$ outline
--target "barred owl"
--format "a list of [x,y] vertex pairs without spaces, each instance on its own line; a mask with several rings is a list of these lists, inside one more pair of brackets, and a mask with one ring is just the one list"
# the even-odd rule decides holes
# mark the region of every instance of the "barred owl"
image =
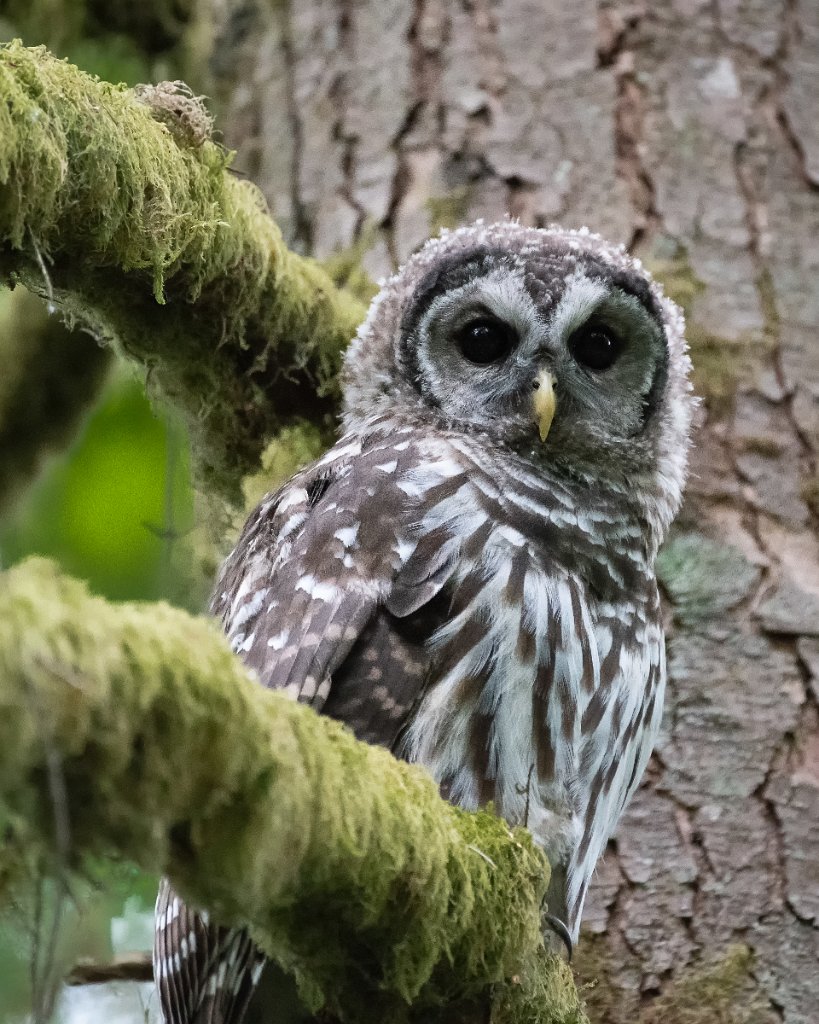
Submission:
[[[551,918],[575,942],[590,875],[646,765],[661,716],[665,675],[664,642],[654,564],[657,549],[681,500],[692,406],[682,316],[634,259],[589,232],[526,228],[506,222],[465,227],[429,242],[381,289],[346,356],[343,436],[328,453],[260,503],[223,568],[213,604],[236,651],[261,682],[344,722],[361,738],[427,767],[447,799],[467,809],[489,803],[511,823],[527,825],[554,865],[547,900]],[[166,1022],[238,1024],[264,961],[244,931],[217,927],[182,903],[166,883],[158,900],[155,966]]]

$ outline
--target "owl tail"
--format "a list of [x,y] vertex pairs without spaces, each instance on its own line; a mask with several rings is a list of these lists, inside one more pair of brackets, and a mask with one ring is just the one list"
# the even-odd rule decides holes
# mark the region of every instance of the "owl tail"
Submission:
[[164,1024],[241,1024],[265,962],[264,956],[255,946],[246,930],[212,925],[205,912],[197,912],[187,907],[174,891],[166,878],[160,884],[155,913],[154,973]]

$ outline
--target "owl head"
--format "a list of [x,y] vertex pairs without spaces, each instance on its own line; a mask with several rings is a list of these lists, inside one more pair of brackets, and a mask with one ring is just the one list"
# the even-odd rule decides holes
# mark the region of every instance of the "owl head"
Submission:
[[535,229],[509,221],[488,225],[479,222],[432,239],[383,285],[346,356],[344,424],[351,429],[376,414],[404,415],[445,430],[483,435],[484,443],[509,450],[539,471],[584,484],[638,493],[651,500],[663,530],[678,508],[684,481],[693,402],[682,314],[634,257],[585,230]]

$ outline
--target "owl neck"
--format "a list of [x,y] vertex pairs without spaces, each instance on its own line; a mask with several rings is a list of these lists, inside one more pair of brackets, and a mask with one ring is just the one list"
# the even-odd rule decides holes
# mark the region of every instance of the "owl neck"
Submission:
[[558,458],[549,462],[518,456],[531,477],[564,505],[574,508],[579,520],[589,519],[590,528],[602,542],[620,547],[621,543],[632,557],[647,568],[653,568],[657,553],[678,510],[682,483],[681,470],[678,466],[660,464],[660,470],[649,473],[633,468],[625,472],[605,472],[597,465],[585,469],[563,463]]
[[546,485],[555,492],[560,487],[577,508],[579,519],[591,521],[589,528],[609,552],[616,552],[642,570],[652,570],[659,548],[665,538],[673,513],[665,497],[656,493],[653,480],[646,480],[635,474],[626,479],[607,479],[597,474],[566,476],[559,471],[554,474],[546,474]]
[[672,486],[678,467],[661,467],[665,472],[647,474],[635,469],[627,473],[604,475],[598,465],[585,471],[561,463],[559,459],[544,461],[539,452],[514,452],[480,430],[464,431],[462,426],[420,421],[394,412],[376,414],[354,425],[351,432],[361,437],[364,447],[377,438],[382,442],[394,438],[397,432],[416,436],[422,450],[429,450],[431,462],[442,455],[441,445],[449,449],[466,476],[472,478],[479,488],[494,489],[511,525],[525,518],[530,536],[541,535],[546,549],[559,537],[562,544],[592,560],[605,552],[632,563],[641,571],[652,571],[656,554],[677,509],[679,488]]

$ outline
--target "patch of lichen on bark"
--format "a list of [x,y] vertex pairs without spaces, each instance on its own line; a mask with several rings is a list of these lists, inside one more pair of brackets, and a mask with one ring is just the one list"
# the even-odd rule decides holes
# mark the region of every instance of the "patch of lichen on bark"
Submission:
[[379,232],[377,224],[369,220],[364,225],[351,245],[337,251],[320,263],[336,286],[356,296],[362,302],[368,305],[380,288],[362,266],[363,257],[376,242]]
[[199,476],[206,489],[238,500],[240,477],[255,470],[266,443],[283,427],[303,418],[330,425],[338,400],[337,374],[342,352],[366,312],[362,302],[337,288],[318,264],[289,252],[256,187],[229,174],[230,155],[212,141],[169,130],[129,90],[98,81],[42,50],[13,44],[0,50],[0,272],[43,294],[50,292],[65,311],[148,370],[149,386],[179,409],[191,434]]
[[740,945],[730,946],[706,964],[696,964],[683,969],[667,982],[662,993],[655,997],[644,997],[638,1010],[632,1007],[633,993],[619,988],[613,976],[618,969],[611,960],[604,935],[582,936],[576,973],[578,986],[585,1001],[590,1018],[596,1024],[639,1024],[771,1024],[770,1008],[753,975],[753,955],[747,947]]
[[471,191],[468,185],[456,186],[448,193],[443,195],[431,196],[426,200],[425,205],[429,215],[430,223],[430,233],[434,234],[444,229],[454,229],[467,220],[471,195]]
[[652,1002],[639,1016],[637,1024],[767,1024],[770,1020],[770,1006],[760,992],[752,974],[753,956],[747,947],[738,945],[727,948],[723,957],[708,964],[685,969],[674,981],[665,993]]
[[819,516],[819,475],[808,475],[802,482],[800,492],[803,499],[815,516]]
[[657,557],[657,575],[673,606],[675,618],[684,625],[691,626],[722,616],[742,602],[755,588],[761,576],[759,567],[752,564],[738,548],[728,544],[717,542],[699,533],[690,533],[674,529]]
[[696,275],[685,253],[682,249],[673,259],[661,260],[646,259],[646,263],[653,276],[662,283],[665,292],[684,311],[686,318],[686,336],[692,361],[692,382],[695,394],[702,398],[710,412],[718,417],[731,413],[737,388],[749,378],[764,356],[772,350],[773,342],[769,339],[730,340],[708,331],[698,324],[692,313],[695,300],[703,291],[705,286]]
[[[226,923],[246,923],[261,946],[296,976],[307,1005],[325,1007],[345,1021],[421,1020],[436,1007],[491,992],[501,1021],[583,1022],[578,996],[560,960],[543,952],[539,913],[549,869],[528,835],[489,813],[468,814],[445,803],[424,771],[395,760],[387,751],[358,742],[343,726],[255,684],[214,624],[161,604],[108,604],[43,560],[32,560],[0,576],[0,827],[8,840],[0,854],[0,868],[8,870],[7,851],[26,850],[52,869],[79,870],[88,856],[119,854],[154,872],[168,873],[185,897]],[[62,815],[55,815],[48,765],[59,774]]]

